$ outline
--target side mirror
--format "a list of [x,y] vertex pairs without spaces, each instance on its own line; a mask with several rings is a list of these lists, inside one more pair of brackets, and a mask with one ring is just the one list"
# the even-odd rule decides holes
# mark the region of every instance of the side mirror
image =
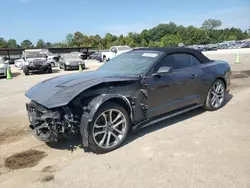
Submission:
[[172,72],[173,70],[173,68],[171,67],[160,67],[158,71],[156,72],[158,73],[154,73],[153,76],[163,76],[168,74]]

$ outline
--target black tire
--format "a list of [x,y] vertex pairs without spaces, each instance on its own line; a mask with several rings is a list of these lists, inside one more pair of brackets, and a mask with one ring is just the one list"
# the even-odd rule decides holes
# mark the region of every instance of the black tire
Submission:
[[[226,94],[226,90],[225,85],[223,81],[219,79],[216,79],[212,84],[210,87],[208,92],[207,95],[203,108],[210,111],[214,111],[220,109],[223,105],[225,100]],[[223,92],[221,92],[223,97],[222,96],[222,101],[218,106],[214,106],[212,103],[212,98],[214,90],[213,88],[214,88],[216,84],[221,84],[223,88]]]
[[27,66],[24,66],[23,68],[23,72],[26,76],[29,75],[29,70]]
[[[90,123],[89,128],[89,149],[93,152],[99,154],[101,154],[109,152],[114,150],[121,146],[126,139],[128,135],[131,128],[131,121],[129,116],[126,110],[120,105],[115,103],[109,102],[107,102],[100,107],[94,116],[93,121]],[[94,129],[93,127],[97,119],[101,114],[110,109],[114,109],[119,111],[124,115],[125,119],[125,123],[127,123],[122,139],[120,139],[119,143],[109,148],[104,148],[97,145],[93,135],[94,133]],[[107,140],[107,138],[103,140],[106,142]]]
[[105,57],[103,57],[103,63],[106,63],[107,62],[107,58]]
[[52,73],[52,66],[50,64],[47,69],[47,73]]
[[64,71],[67,71],[68,70],[66,65],[64,63],[63,67]]

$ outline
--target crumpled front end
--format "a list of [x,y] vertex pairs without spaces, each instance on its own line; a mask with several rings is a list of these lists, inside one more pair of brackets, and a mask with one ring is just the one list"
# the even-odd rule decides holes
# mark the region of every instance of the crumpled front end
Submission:
[[31,128],[35,136],[40,140],[46,142],[56,142],[62,138],[63,137],[67,137],[67,138],[79,132],[79,121],[76,121],[69,109],[65,107],[54,109],[48,109],[39,104],[32,101],[30,103],[26,103],[26,109],[27,111],[30,124],[30,128]]

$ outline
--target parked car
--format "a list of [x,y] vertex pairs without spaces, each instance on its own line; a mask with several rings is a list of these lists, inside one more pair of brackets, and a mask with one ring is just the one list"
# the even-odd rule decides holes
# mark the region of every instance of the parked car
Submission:
[[74,54],[78,56],[83,60],[87,59],[87,54],[86,53],[78,52],[72,52],[69,54]]
[[199,51],[183,47],[181,48],[149,48],[137,49],[120,55],[104,64],[96,71],[90,71],[56,77],[40,83],[29,89],[25,95],[32,101],[26,105],[30,122],[30,127],[38,139],[47,142],[56,142],[63,137],[67,138],[75,134],[80,133],[82,137],[83,149],[90,149],[96,153],[103,153],[111,151],[119,147],[124,141],[130,133],[130,132],[191,110],[201,107],[211,111],[217,110],[223,106],[226,96],[230,89],[230,83],[231,69],[227,62],[219,60],[210,60]]
[[22,69],[25,63],[24,58],[25,57],[18,59],[14,60],[14,66],[19,69]]
[[10,69],[10,66],[8,62],[9,61],[6,61],[4,57],[0,57],[0,77],[7,77],[7,68],[9,67]]
[[106,52],[110,52],[107,50],[100,50],[95,52],[89,56],[90,59],[94,59],[101,62],[103,61],[103,57],[104,57]]
[[78,55],[74,54],[70,53],[72,54],[65,54],[62,56],[61,57],[59,61],[59,65],[60,69],[64,69],[66,71],[70,69],[78,69],[80,64],[83,70],[84,68],[85,70],[85,63]]
[[133,50],[132,48],[126,45],[124,46],[112,46],[108,52],[102,52],[102,61],[105,63],[114,57],[123,53]]
[[57,66],[57,62],[59,61],[60,57],[60,55],[58,54],[54,54],[48,51],[45,51],[40,53],[44,53],[47,57],[47,61],[50,61],[52,66],[53,67]]
[[42,49],[32,49],[28,50],[23,51],[22,62],[23,67],[22,68],[25,75],[29,75],[32,72],[43,72],[52,73],[52,69],[51,60],[48,60],[48,56],[44,53]]

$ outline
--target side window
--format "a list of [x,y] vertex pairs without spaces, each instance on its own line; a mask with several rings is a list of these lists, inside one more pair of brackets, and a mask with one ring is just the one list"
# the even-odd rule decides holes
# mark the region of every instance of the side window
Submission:
[[116,47],[112,47],[111,50],[112,52],[117,53],[117,51]]
[[174,61],[175,65],[175,68],[173,69],[179,69],[189,67],[193,66],[192,65],[192,64],[190,60],[189,54],[174,54],[174,58],[175,62]]
[[170,67],[172,67],[174,69],[179,69],[188,67],[192,66],[192,63],[190,59],[189,54],[179,53],[177,54],[172,54],[165,57],[156,65],[155,70],[156,71],[158,71],[159,68],[163,66]]
[[201,64],[201,63],[197,58],[192,55],[188,55],[190,56],[190,59],[193,67],[194,66]]
[[173,56],[169,55],[171,56],[164,57],[156,66],[154,71],[156,72],[160,69],[158,68],[165,67],[172,67],[173,69]]

